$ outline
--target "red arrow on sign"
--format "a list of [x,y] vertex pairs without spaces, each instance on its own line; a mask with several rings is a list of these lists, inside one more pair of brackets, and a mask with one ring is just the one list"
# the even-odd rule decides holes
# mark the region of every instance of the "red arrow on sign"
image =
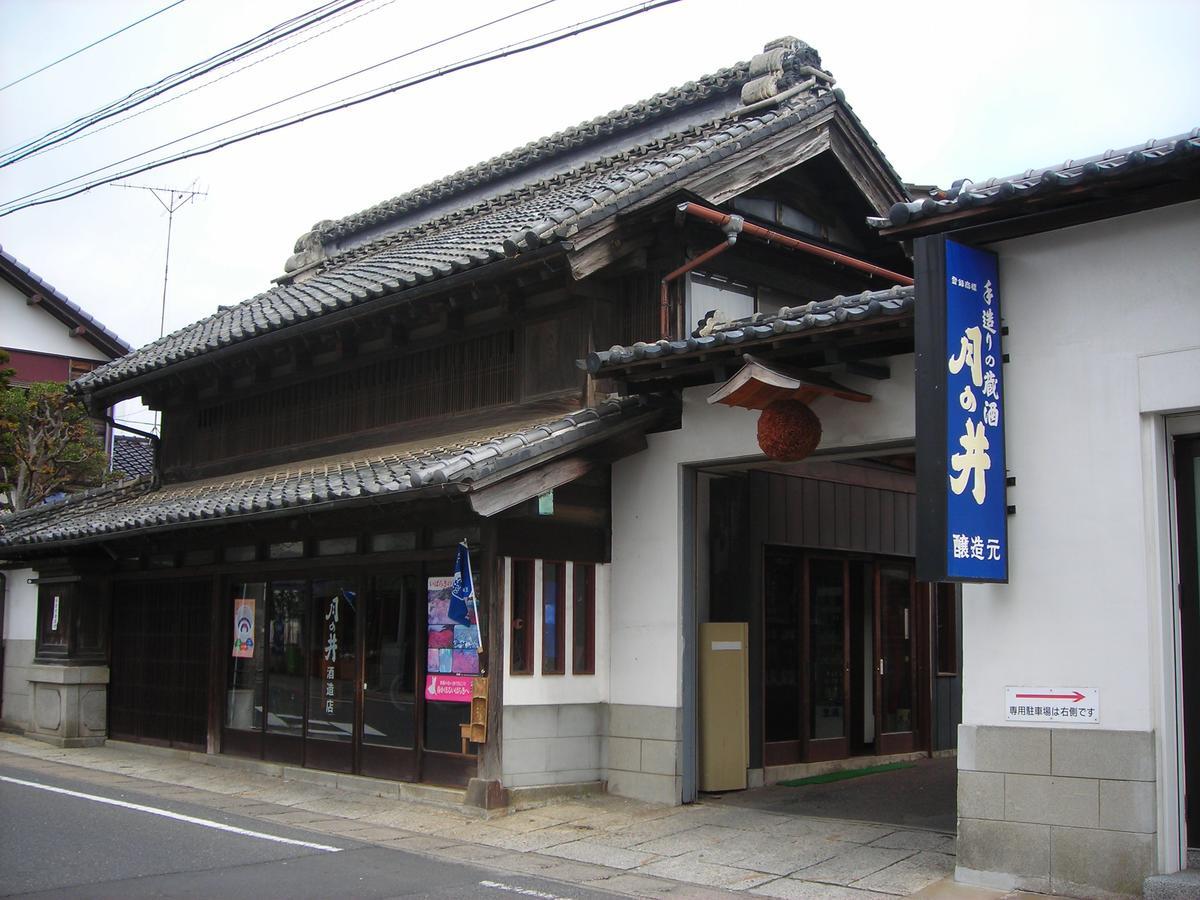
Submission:
[[1023,694],[1019,693],[1014,696],[1019,699],[1066,699],[1077,703],[1086,698],[1080,691],[1075,691],[1069,694]]

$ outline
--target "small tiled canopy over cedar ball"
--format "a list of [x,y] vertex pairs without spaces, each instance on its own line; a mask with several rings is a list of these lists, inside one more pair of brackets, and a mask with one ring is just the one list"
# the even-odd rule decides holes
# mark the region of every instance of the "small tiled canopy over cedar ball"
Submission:
[[821,422],[809,406],[800,400],[784,398],[773,401],[761,413],[757,429],[758,445],[770,459],[787,462],[799,461],[809,456],[820,443],[822,432]]

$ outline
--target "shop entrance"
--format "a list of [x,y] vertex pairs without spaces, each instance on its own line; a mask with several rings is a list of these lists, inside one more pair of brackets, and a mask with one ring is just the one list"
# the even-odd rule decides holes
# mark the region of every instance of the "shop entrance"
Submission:
[[462,742],[459,726],[469,718],[469,704],[425,701],[424,689],[427,648],[425,570],[419,563],[382,572],[347,576],[230,583],[229,594],[233,615],[222,738],[222,751],[306,767],[400,780],[463,786],[476,771],[476,758]]
[[839,759],[854,755],[906,753],[918,749],[916,598],[912,562],[768,547],[765,554],[764,593],[764,765],[771,766]]
[[1178,522],[1180,611],[1184,721],[1186,846],[1191,849],[1200,848],[1200,500],[1197,495],[1200,482],[1200,436],[1193,435],[1175,439],[1175,456]]
[[113,589],[109,702],[109,733],[115,738],[203,751],[207,749],[209,676],[211,664],[211,582],[207,580],[118,582]]

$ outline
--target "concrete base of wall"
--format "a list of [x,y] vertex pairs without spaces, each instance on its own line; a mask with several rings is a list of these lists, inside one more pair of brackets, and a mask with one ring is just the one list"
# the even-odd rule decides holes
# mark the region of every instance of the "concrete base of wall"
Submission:
[[682,779],[681,775],[683,715],[680,708],[609,704],[608,709],[604,757],[609,793],[655,803],[678,805],[682,803]]
[[30,737],[62,747],[96,746],[104,743],[107,735],[106,713],[109,671],[106,666],[32,665],[27,668],[30,691],[31,720],[26,734]]
[[0,725],[6,729],[22,733],[29,728],[30,718],[30,697],[29,668],[33,663],[35,648],[35,640],[25,640],[5,639],[4,646],[3,696],[0,700]]
[[602,794],[606,791],[606,783],[601,781],[514,788],[506,790],[509,800],[509,808],[513,810],[532,809],[559,801]]
[[1154,874],[1157,855],[1155,761],[1152,732],[961,725],[959,732],[958,823],[958,864],[955,880],[1001,890],[1019,889],[1079,897],[1140,896],[1144,879]]
[[604,779],[601,760],[606,711],[605,704],[560,704],[556,705],[508,706],[503,708],[502,739],[502,779],[505,787],[510,789],[525,787],[600,781]]
[[609,704],[564,704],[560,705],[508,706],[504,707],[502,769],[504,786],[511,791],[559,786],[573,792],[579,785],[605,783],[610,793],[652,802],[674,805],[681,803],[681,780],[682,714],[678,708]]

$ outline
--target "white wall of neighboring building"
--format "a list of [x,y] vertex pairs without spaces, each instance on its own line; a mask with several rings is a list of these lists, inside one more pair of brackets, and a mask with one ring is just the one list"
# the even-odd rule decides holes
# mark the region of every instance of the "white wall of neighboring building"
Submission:
[[[613,704],[682,707],[682,546],[683,526],[681,505],[683,465],[763,457],[756,440],[758,412],[705,402],[714,386],[700,386],[684,391],[681,429],[648,436],[649,448],[613,465],[612,491],[611,656],[610,699]],[[891,378],[878,381],[839,375],[841,382],[874,395],[871,403],[859,404],[823,397],[812,404],[822,421],[823,433],[819,452],[913,440],[915,429],[913,358],[907,355],[888,360]]]
[[[575,625],[574,606],[569,589],[564,592],[565,634],[566,672],[560,675],[542,675],[540,671],[542,648],[542,561],[537,559],[534,563],[533,673],[528,675],[511,675],[511,640],[505,640],[504,680],[503,702],[505,706],[532,706],[548,704],[579,704],[607,702],[609,677],[609,601],[610,565],[595,565],[595,619],[594,674],[573,674],[571,648]],[[506,635],[511,635],[512,607],[512,559],[504,558],[505,620]],[[566,562],[564,584],[571,587],[574,583],[574,562]]]
[[3,693],[0,697],[0,712],[5,723],[12,727],[23,728],[27,726],[30,716],[30,685],[28,679],[28,669],[33,660],[36,638],[37,586],[29,582],[38,575],[33,568],[5,570],[5,595],[2,638],[4,642],[4,670],[2,674]]
[[107,361],[109,357],[83,338],[70,334],[70,328],[44,310],[28,304],[25,295],[5,281],[0,280],[0,315],[4,324],[0,331],[0,346],[29,351],[79,359]]
[[1146,525],[1155,519],[1153,488],[1148,493],[1141,474],[1166,447],[1145,446],[1140,380],[1143,370],[1170,394],[1175,409],[1200,408],[1200,255],[1200,203],[1193,202],[1004,242],[990,248],[999,253],[1004,323],[1011,329],[1005,347],[1011,361],[1004,370],[1007,466],[1017,482],[1007,495],[1017,514],[1009,519],[1010,582],[1006,585],[964,586],[964,724],[1005,725],[1005,685],[1096,687],[1100,690],[1100,727],[1119,730],[1153,730],[1162,646],[1159,601],[1147,584],[1160,562]]
[[34,640],[36,636],[37,586],[28,582],[38,575],[34,569],[8,569],[4,573],[6,580],[6,597],[4,608],[3,634],[6,639],[17,640]]

